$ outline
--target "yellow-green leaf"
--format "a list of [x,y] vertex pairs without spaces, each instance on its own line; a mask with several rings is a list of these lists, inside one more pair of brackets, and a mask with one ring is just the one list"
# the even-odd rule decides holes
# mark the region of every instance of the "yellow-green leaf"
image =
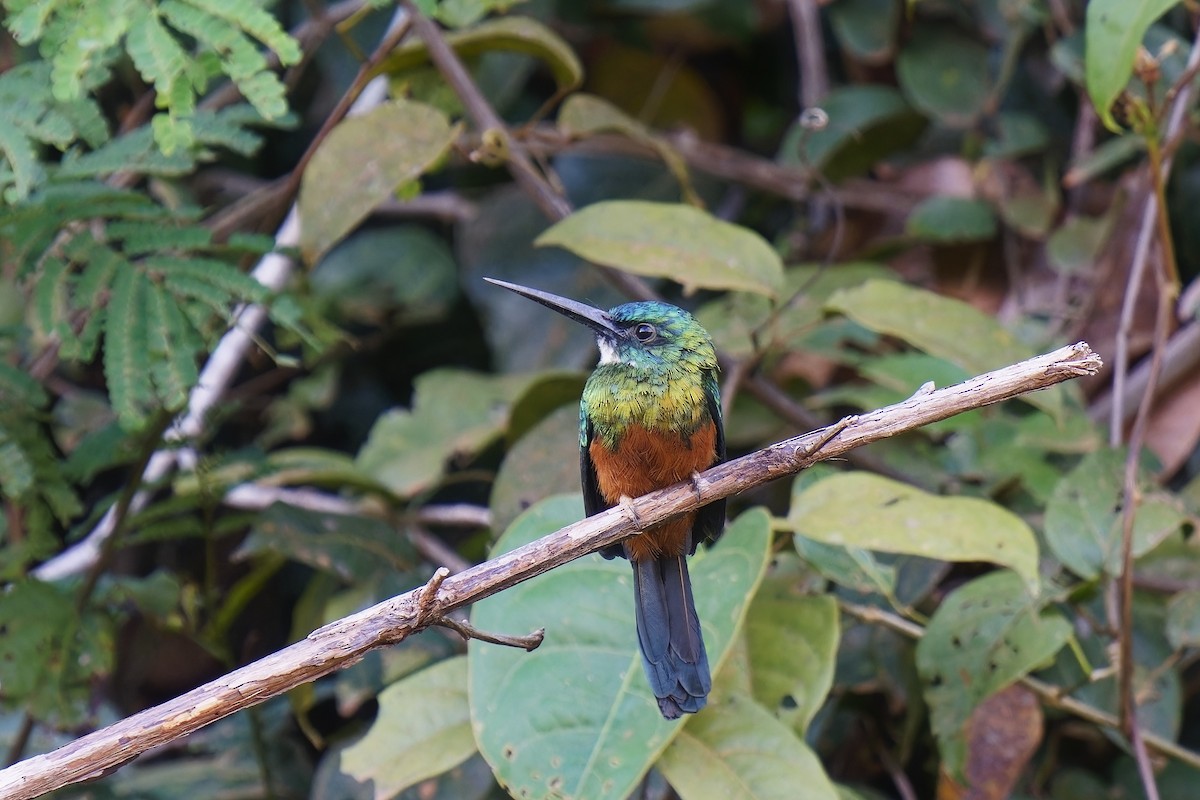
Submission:
[[388,687],[378,695],[379,709],[377,717],[364,737],[340,752],[340,769],[360,782],[373,782],[375,798],[392,798],[406,788],[457,766],[476,752],[471,726],[467,690],[467,657],[459,656],[442,661]]
[[839,613],[834,597],[803,595],[793,574],[770,575],[762,584],[751,605],[744,628],[749,654],[752,690],[755,699],[802,736],[824,701],[833,681],[839,635]]
[[[826,302],[826,308],[843,314],[871,330],[902,339],[920,350],[948,361],[973,374],[982,373],[1030,358],[1035,354],[994,318],[961,301],[894,281],[872,280],[856,287],[839,291]],[[1028,402],[1059,418],[1065,404],[1061,390],[1056,387],[1022,397]]]
[[[502,50],[523,53],[538,58],[549,67],[556,83],[559,94],[563,94],[581,85],[583,80],[583,68],[578,58],[568,43],[542,23],[529,17],[509,16],[499,18],[465,29],[446,32],[444,38],[460,57],[469,58],[492,50]],[[424,64],[428,61],[428,52],[422,39],[410,36],[383,61],[373,74],[392,74]]]
[[1130,79],[1137,51],[1150,25],[1172,7],[1178,4],[1178,0],[1092,0],[1087,4],[1085,34],[1086,38],[1085,73],[1088,93],[1097,112],[1106,126],[1115,132],[1119,132],[1120,128],[1112,116],[1112,106]]
[[837,475],[803,488],[793,496],[788,521],[798,534],[829,544],[916,555],[948,561],[984,561],[1012,568],[1035,590],[1038,584],[1038,546],[1032,530],[1020,517],[992,502],[978,498],[937,496],[897,481],[875,475],[855,472]]
[[796,800],[836,800],[837,793],[813,751],[789,728],[748,696],[734,694],[723,698],[691,719],[663,754],[657,766],[684,800],[725,800],[730,797],[745,800]]
[[681,283],[687,292],[702,288],[744,290],[776,297],[783,285],[783,266],[780,257],[763,238],[751,230],[721,220],[689,205],[638,201],[605,201],[583,208],[545,231],[536,241],[539,246],[557,245],[591,261],[640,275],[671,278]]
[[[472,611],[472,623],[485,630],[523,634],[544,625],[546,641],[531,653],[472,640],[469,644],[472,719],[480,751],[513,796],[532,800],[570,797],[598,800],[627,798],[682,724],[663,719],[644,676],[636,642],[631,571],[627,562],[589,555],[477,603]],[[719,673],[770,555],[770,519],[764,510],[756,507],[739,516],[712,549],[702,549],[690,560],[691,577],[710,664]],[[579,494],[549,498],[534,505],[511,525],[493,549],[493,556],[536,539],[583,517]]]
[[301,251],[311,265],[363,220],[379,204],[393,195],[399,186],[418,177],[441,158],[454,140],[457,130],[440,111],[420,103],[397,101],[381,106],[362,116],[346,119],[331,132],[304,172],[299,199],[301,226]]
[[581,92],[572,94],[563,104],[558,117],[558,124],[561,130],[569,136],[579,136],[604,132],[616,132],[654,148],[664,163],[678,181],[685,200],[690,204],[699,207],[703,205],[691,184],[686,163],[681,155],[666,141],[653,135],[650,129],[605,99]]

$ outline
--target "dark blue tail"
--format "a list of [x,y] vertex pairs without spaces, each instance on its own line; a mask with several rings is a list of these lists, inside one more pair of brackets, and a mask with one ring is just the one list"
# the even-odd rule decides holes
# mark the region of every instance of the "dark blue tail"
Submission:
[[645,672],[662,714],[666,719],[676,719],[684,713],[695,713],[705,706],[711,686],[710,672],[698,618],[695,609],[685,555],[633,561],[637,631]]

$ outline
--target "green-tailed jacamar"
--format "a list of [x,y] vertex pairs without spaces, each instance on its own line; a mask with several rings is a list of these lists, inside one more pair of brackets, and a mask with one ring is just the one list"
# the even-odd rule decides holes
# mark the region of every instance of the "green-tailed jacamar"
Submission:
[[[710,336],[687,311],[663,302],[628,302],[606,312],[562,297],[502,281],[486,279],[589,326],[595,333],[601,360],[585,384],[580,406],[581,475],[586,514],[593,515],[624,501],[686,479],[726,458],[717,375],[718,365]],[[633,564],[638,639],[646,675],[664,717],[671,719],[701,710],[712,685],[708,663],[685,560],[701,541],[718,538],[724,526],[724,499],[693,512],[651,527],[601,552],[607,558],[623,555]]]

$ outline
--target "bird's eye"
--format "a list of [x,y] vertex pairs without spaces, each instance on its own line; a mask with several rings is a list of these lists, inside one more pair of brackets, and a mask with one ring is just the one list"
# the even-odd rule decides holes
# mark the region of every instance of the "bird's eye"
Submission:
[[639,342],[644,343],[652,342],[657,336],[657,331],[655,327],[648,323],[640,323],[634,327],[632,332]]

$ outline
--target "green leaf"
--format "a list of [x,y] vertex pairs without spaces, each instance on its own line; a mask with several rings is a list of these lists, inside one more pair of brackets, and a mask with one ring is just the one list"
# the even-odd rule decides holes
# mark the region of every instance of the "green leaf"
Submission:
[[510,404],[533,376],[490,376],[445,367],[423,374],[416,379],[413,408],[392,410],[378,419],[357,458],[358,467],[400,496],[407,496],[430,487],[440,475],[449,458],[472,456],[500,434],[506,426]]
[[803,489],[793,497],[787,520],[798,534],[828,544],[915,555],[950,561],[986,561],[1012,568],[1035,590],[1038,584],[1038,548],[1033,532],[1021,518],[993,502],[971,497],[941,497],[893,480],[866,473],[855,472],[832,476]]
[[988,51],[983,45],[949,27],[916,26],[912,39],[905,45],[896,62],[897,75],[901,88],[913,105],[950,127],[967,128],[978,119],[990,97],[991,87],[988,71]]
[[747,614],[744,631],[748,647],[754,699],[802,737],[824,701],[832,685],[840,630],[837,604],[832,596],[805,596],[798,588],[793,575],[768,576],[756,595]]
[[[1102,573],[1114,576],[1121,572],[1122,502],[1126,452],[1105,448],[1087,455],[1058,483],[1046,507],[1045,536],[1047,546],[1068,569],[1085,579],[1094,579]],[[1132,551],[1135,558],[1147,553],[1186,523],[1187,517],[1180,499],[1159,488],[1150,471],[1144,468],[1139,471],[1137,482],[1139,498],[1134,521]]]
[[[583,68],[572,47],[554,31],[535,19],[518,16],[507,16],[494,19],[466,29],[447,32],[444,38],[461,58],[470,58],[495,50],[505,50],[531,55],[541,60],[550,68],[560,95],[565,94],[583,83]],[[425,64],[428,60],[428,54],[423,41],[418,37],[409,37],[387,57],[371,74],[393,74]]]
[[457,265],[444,237],[434,233],[427,227],[415,225],[392,225],[385,228],[369,228],[357,231],[326,254],[311,274],[312,290],[320,299],[333,305],[336,315],[356,323],[388,324],[389,320],[411,325],[429,322],[442,318],[459,294]]
[[45,722],[67,726],[78,725],[85,717],[94,683],[105,676],[111,668],[115,646],[113,631],[110,622],[94,611],[78,612],[72,592],[67,587],[24,578],[8,585],[0,609],[0,676],[4,689],[2,704],[8,707],[15,706]]
[[6,175],[0,173],[0,188],[3,192],[3,199],[9,203],[15,203],[27,197],[34,187],[44,179],[45,174],[32,143],[27,135],[7,119],[0,119],[0,151],[3,155],[11,172]]
[[692,206],[642,201],[605,201],[585,207],[546,230],[536,241],[538,246],[557,245],[591,261],[640,275],[671,278],[682,284],[686,293],[700,288],[745,290],[776,297],[783,285],[783,266],[779,256],[764,239],[750,230],[718,219]]
[[[625,799],[675,734],[685,727],[662,718],[644,677],[636,643],[630,567],[626,562],[590,555],[477,603],[471,618],[477,628],[521,634],[545,626],[546,641],[530,654],[472,640],[468,646],[472,714],[478,745],[499,779],[512,794],[526,798],[575,797]],[[767,513],[757,508],[738,517],[715,546],[692,557],[690,572],[711,666],[717,672],[765,567],[771,537]],[[492,550],[494,556],[563,527],[583,516],[579,496],[559,496],[539,503],[517,519]]]
[[380,106],[365,115],[344,120],[331,132],[304,172],[299,199],[299,210],[302,223],[301,248],[306,260],[313,265],[377,206],[392,195],[401,184],[416,179],[444,156],[457,134],[445,115],[430,106],[406,101],[395,101]]
[[1168,10],[1178,4],[1178,0],[1092,0],[1087,4],[1086,15],[1085,75],[1088,93],[1096,110],[1107,128],[1120,133],[1120,127],[1113,118],[1112,106],[1130,79],[1137,51],[1149,27]]
[[126,32],[131,16],[132,0],[111,0],[71,6],[69,14],[65,9],[57,15],[58,28],[55,32],[60,38],[51,56],[52,65],[51,86],[55,99],[65,102],[79,98],[84,90],[84,75],[98,65],[110,63],[117,54],[111,49]]
[[254,37],[277,54],[282,65],[289,66],[299,63],[302,53],[298,42],[283,29],[278,19],[250,0],[185,0],[190,4],[232,24]]
[[881,64],[891,61],[900,20],[901,4],[892,0],[841,0],[827,6],[826,11],[834,34],[845,49],[857,59],[874,64]]
[[558,126],[567,135],[573,137],[605,132],[616,132],[654,148],[663,162],[679,182],[685,200],[691,205],[702,207],[702,202],[692,187],[686,162],[676,149],[664,140],[653,135],[650,129],[605,99],[581,92],[575,92],[563,103],[558,116]]
[[1058,273],[1066,275],[1085,275],[1093,269],[1101,249],[1106,241],[1112,228],[1113,215],[1097,218],[1083,217],[1070,217],[1048,237],[1046,254],[1050,264]]
[[67,292],[70,275],[70,268],[68,262],[50,256],[43,264],[42,270],[34,287],[33,304],[37,326],[44,337],[57,336],[60,341],[69,341],[75,337],[67,318]]
[[1181,650],[1186,647],[1200,647],[1200,590],[1185,590],[1172,597],[1168,604],[1166,629],[1167,637],[1172,647]]
[[477,751],[471,728],[467,689],[468,682],[467,657],[460,656],[441,661],[390,686],[378,695],[379,711],[367,734],[340,752],[340,770],[361,782],[372,782],[376,797],[394,797],[407,788],[459,765]]
[[905,229],[907,234],[935,243],[949,244],[990,240],[997,233],[997,222],[994,214],[987,203],[979,200],[947,196],[933,196],[919,203],[911,212],[906,220]]
[[732,695],[692,718],[663,754],[658,765],[670,784],[687,800],[723,800],[727,798],[743,798],[747,800],[794,800],[799,797],[809,800],[836,800],[838,795],[815,754],[793,731],[747,696]]
[[1052,659],[1071,636],[1071,624],[1055,612],[1039,612],[1039,605],[1014,573],[999,571],[976,579],[952,592],[936,611],[916,649],[917,667],[926,686],[925,695],[931,709],[932,726],[945,760],[955,774],[962,770],[965,751],[963,728],[974,708],[992,695]]
[[[844,314],[865,327],[883,334],[895,336],[930,354],[945,359],[974,375],[1030,358],[1034,354],[995,319],[961,301],[893,281],[872,280],[856,288],[842,290],[833,295],[825,305],[829,309]],[[1057,418],[1061,417],[1065,402],[1061,393],[1052,389],[1022,397],[1028,402]]]
[[895,568],[879,562],[870,551],[862,548],[829,545],[796,533],[793,540],[798,555],[824,578],[845,587],[861,593],[878,593],[890,598],[894,596],[896,580]]
[[198,335],[180,309],[174,297],[161,288],[148,284],[146,301],[147,325],[149,336],[149,368],[159,399],[166,410],[177,411],[187,404],[190,391],[198,381],[196,356],[202,345]]
[[827,269],[814,265],[790,266],[785,273],[782,296],[790,299],[785,308],[779,310],[768,298],[755,294],[731,292],[701,306],[695,316],[710,334],[719,348],[739,357],[750,357],[776,349],[785,351],[810,349],[814,346],[811,339],[820,328],[825,316],[824,303],[832,294],[841,289],[858,286],[872,279],[895,280],[895,274],[881,264],[869,262],[845,262]]
[[578,379],[575,384],[575,401],[556,410],[531,429],[508,449],[492,487],[490,502],[493,529],[505,530],[522,510],[551,495],[578,491],[580,474],[573,468],[579,460],[579,430],[578,391],[580,387]]
[[995,116],[995,128],[992,136],[984,145],[983,152],[986,157],[993,158],[1014,159],[1044,150],[1050,144],[1050,135],[1045,124],[1035,115],[1022,112],[1001,112]]
[[162,24],[157,9],[152,6],[139,4],[134,7],[133,20],[126,39],[126,48],[136,68],[147,81],[153,84],[159,95],[170,95],[174,82],[183,75],[188,61],[187,53],[167,28]]
[[33,487],[35,478],[33,465],[26,452],[4,427],[0,425],[0,492],[12,499],[16,499]]
[[146,300],[150,285],[144,275],[130,264],[125,264],[119,270],[113,283],[107,313],[104,355],[105,376],[113,406],[124,429],[131,432],[140,430],[146,421],[145,413],[153,398],[153,387],[146,366],[150,347],[147,326]]
[[[898,90],[888,86],[868,84],[834,88],[820,103],[828,118],[828,123],[823,129],[810,131],[797,122],[790,127],[781,144],[779,159],[782,164],[814,165],[832,181],[864,173],[881,160],[913,143],[926,126],[926,120],[911,107]],[[830,6],[831,10],[845,6],[844,1]]]
[[402,571],[407,565],[408,548],[402,535],[392,526],[378,519],[312,511],[278,503],[268,508],[257,517],[249,535],[234,554],[234,560],[243,560],[266,553],[283,555],[297,562],[331,574],[351,585],[380,569]]

